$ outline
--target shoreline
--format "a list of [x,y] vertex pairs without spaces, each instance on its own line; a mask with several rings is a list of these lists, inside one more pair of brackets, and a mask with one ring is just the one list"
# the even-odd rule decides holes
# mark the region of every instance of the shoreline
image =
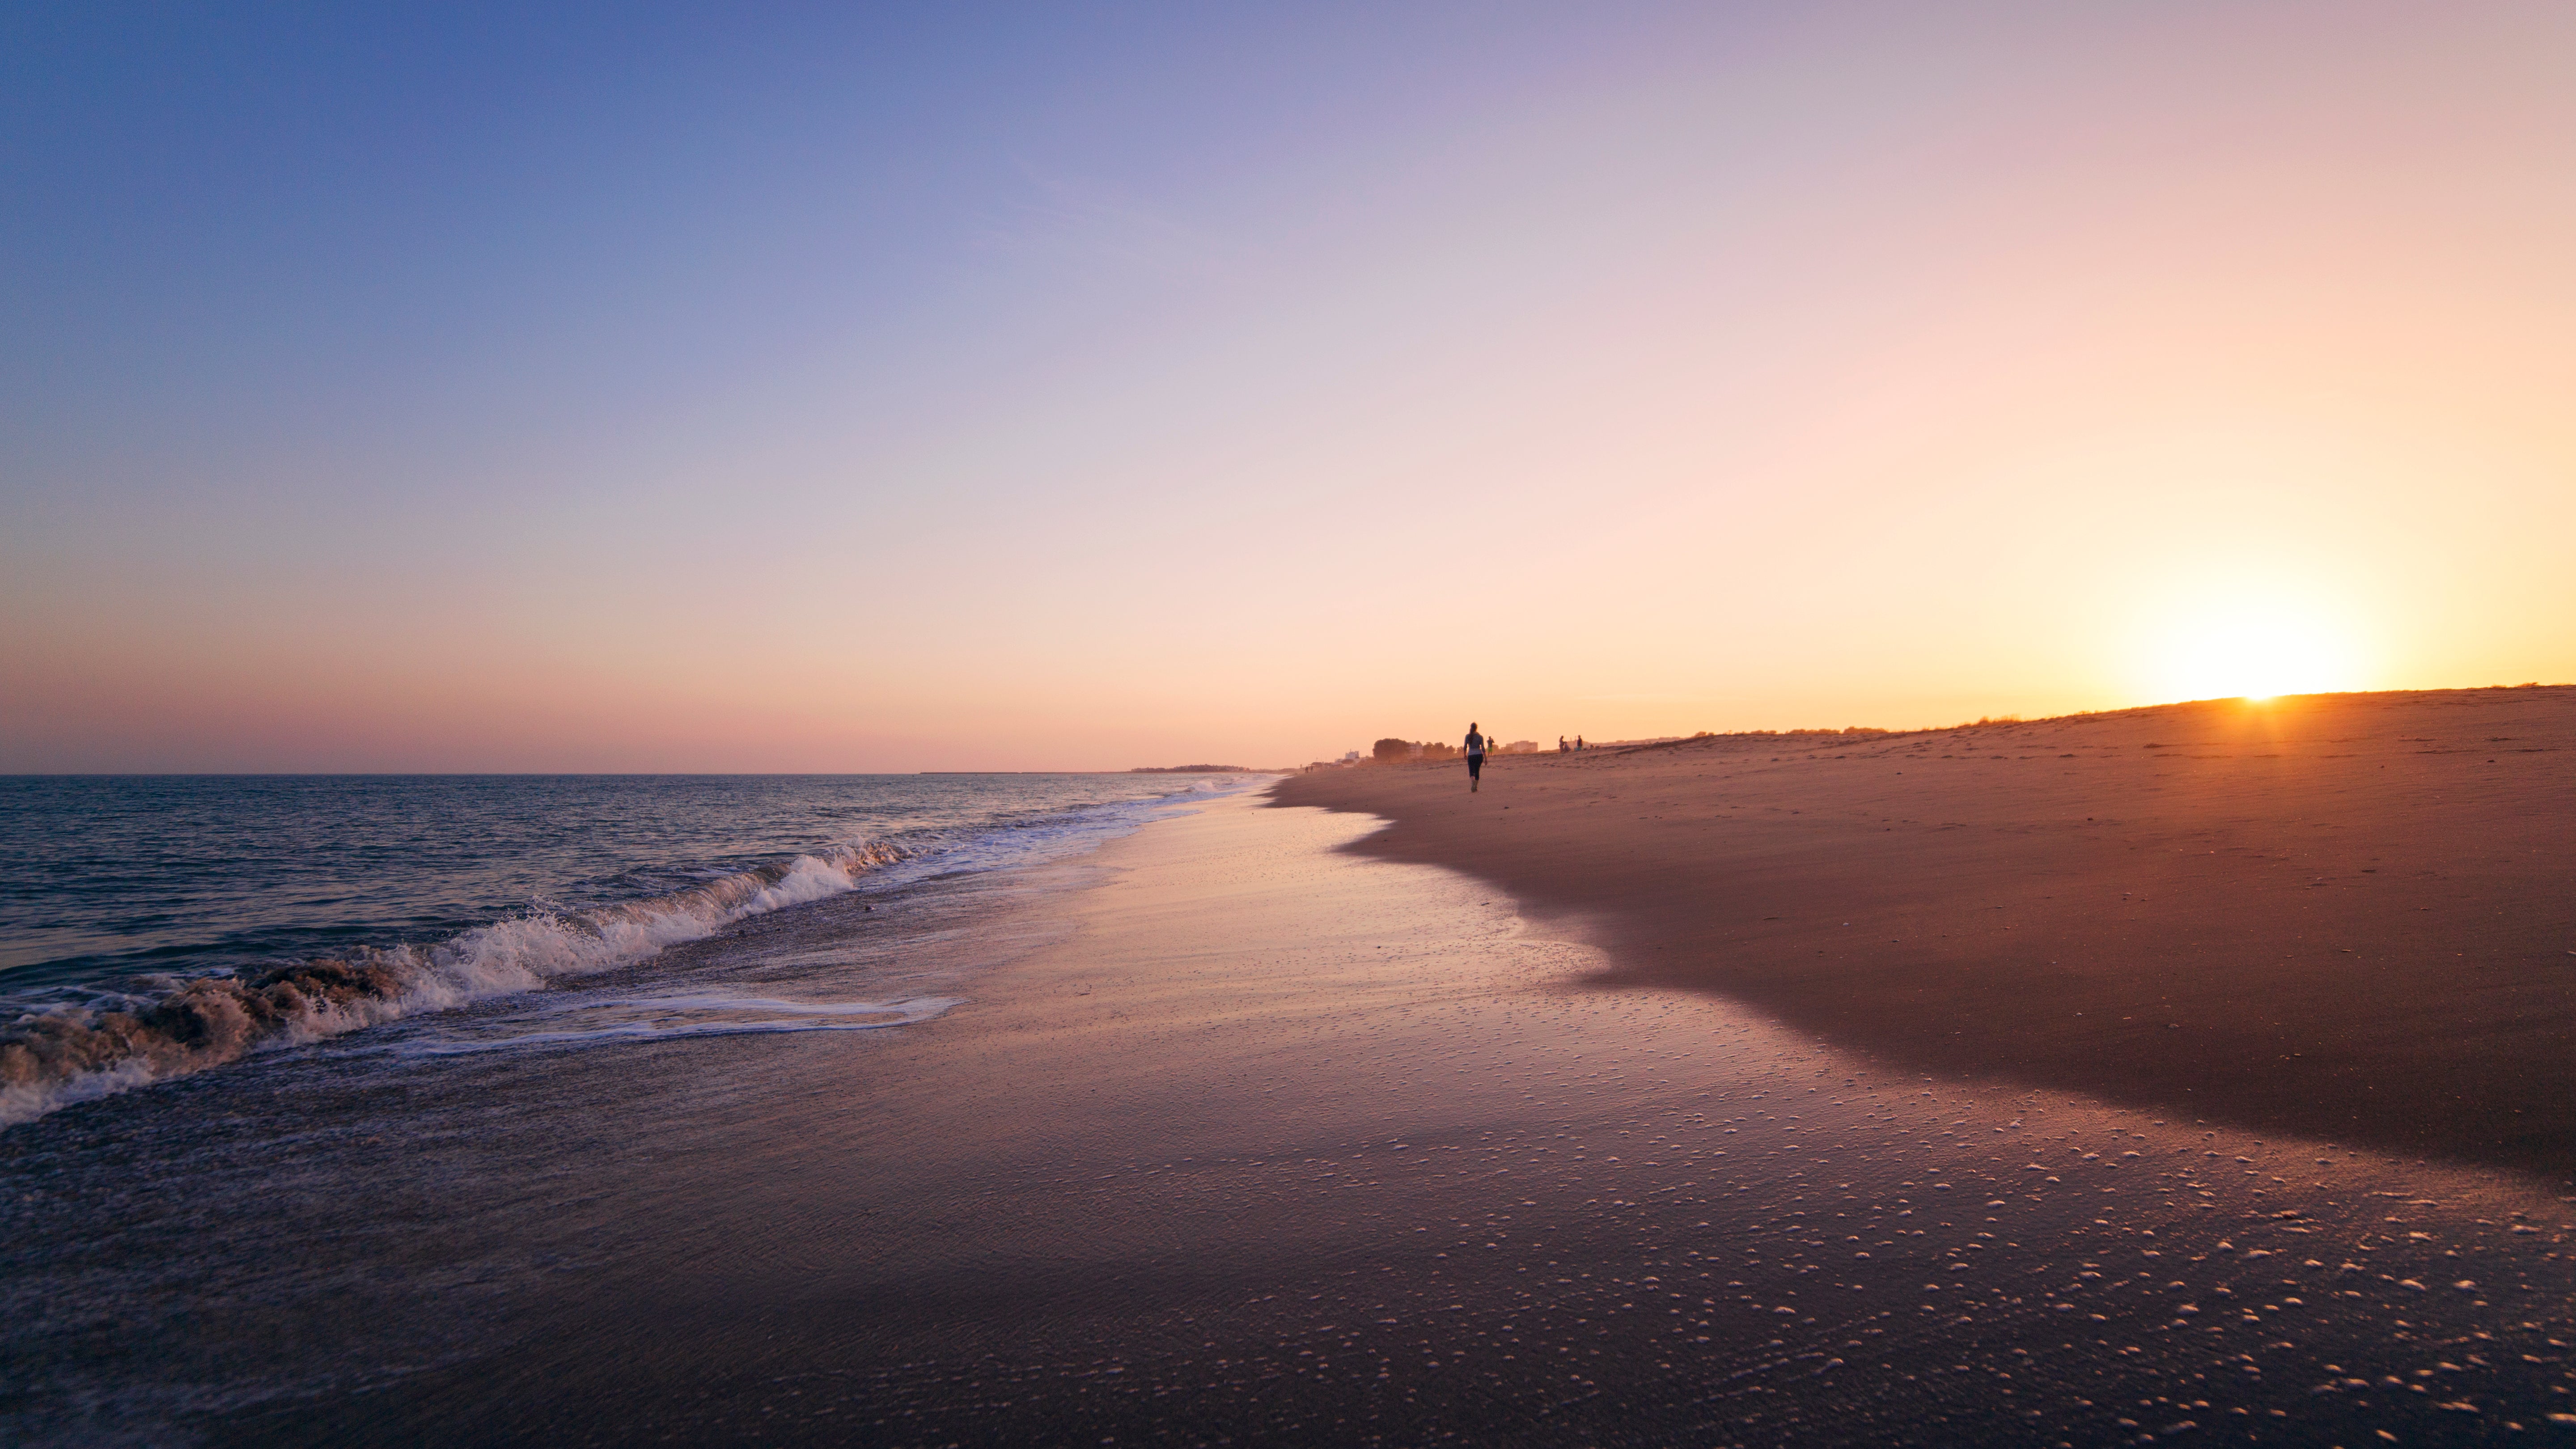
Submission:
[[[941,914],[925,901],[843,924],[850,945],[910,920],[913,971],[943,971],[969,1000],[935,1023],[886,1031],[719,1037],[413,1059],[375,1083],[294,1054],[47,1119],[1,1147],[43,1190],[0,1199],[0,1342],[27,1371],[0,1428],[29,1443],[140,1439],[311,1445],[404,1438],[890,1444],[1133,1442],[1930,1444],[2112,1443],[2148,1426],[2274,1425],[2307,1442],[2437,1438],[2466,1403],[2516,1429],[2565,1403],[2571,1291],[2566,1207],[2523,1180],[2174,1120],[2069,1094],[1935,1081],[1848,1054],[1704,991],[1596,988],[1610,961],[1467,874],[1352,854],[1376,819],[1269,807],[1247,793],[1152,823]],[[133,1143],[189,1143],[138,1178]],[[804,952],[834,912],[805,906]],[[2407,1378],[2442,1355],[2438,1395]],[[128,1204],[107,1235],[97,1205]]]
[[2388,1150],[2564,1177],[2576,1168],[2576,688],[2549,687],[2207,702],[1865,739],[1723,736],[1615,751],[1497,758],[1472,796],[1457,766],[1370,767],[1293,776],[1271,789],[1272,803],[1374,814],[1391,824],[1349,847],[1374,858],[1444,865],[1491,882],[1610,952],[1606,983],[1679,987],[1731,996],[1846,1047],[1923,1070],[2082,1091],[2111,1100]]

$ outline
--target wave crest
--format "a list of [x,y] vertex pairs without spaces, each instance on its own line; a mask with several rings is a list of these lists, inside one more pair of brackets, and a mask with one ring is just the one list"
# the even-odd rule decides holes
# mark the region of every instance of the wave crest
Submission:
[[27,1121],[64,1106],[229,1062],[257,1048],[316,1040],[419,1012],[534,988],[550,978],[605,969],[643,959],[668,946],[704,937],[736,920],[846,892],[867,872],[900,860],[905,852],[886,842],[870,842],[825,850],[725,876],[658,897],[569,912],[539,912],[474,928],[436,945],[357,949],[346,956],[289,963],[248,977],[204,977],[181,981],[159,995],[27,1014],[0,1029],[0,1128]]

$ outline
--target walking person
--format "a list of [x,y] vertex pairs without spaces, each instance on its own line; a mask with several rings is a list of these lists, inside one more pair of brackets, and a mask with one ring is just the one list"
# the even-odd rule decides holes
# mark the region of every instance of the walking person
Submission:
[[1485,759],[1487,740],[1472,720],[1464,742],[1465,754],[1470,781],[1471,794],[1479,789],[1481,770]]

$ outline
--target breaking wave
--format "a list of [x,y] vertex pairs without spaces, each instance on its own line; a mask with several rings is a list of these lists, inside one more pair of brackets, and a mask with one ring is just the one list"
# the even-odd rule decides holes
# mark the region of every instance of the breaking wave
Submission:
[[61,1107],[230,1062],[257,1048],[318,1040],[409,1015],[533,988],[551,979],[628,964],[746,917],[847,892],[866,873],[905,857],[896,845],[872,842],[805,854],[643,900],[565,912],[541,911],[471,929],[437,945],[361,948],[341,957],[300,961],[245,976],[209,976],[179,981],[160,992],[29,1014],[0,1027],[0,1128],[27,1121]]
[[527,1048],[663,1041],[710,1035],[872,1030],[933,1020],[964,1000],[956,997],[910,997],[881,1001],[812,1002],[713,994],[618,998],[588,1003],[568,1014],[584,1020],[578,1026],[548,1030],[519,1030],[483,1037],[407,1043],[396,1050],[407,1056],[442,1056]]

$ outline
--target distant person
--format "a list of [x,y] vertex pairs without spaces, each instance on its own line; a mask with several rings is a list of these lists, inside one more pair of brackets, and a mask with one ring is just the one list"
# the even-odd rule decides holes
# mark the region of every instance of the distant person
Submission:
[[1472,794],[1479,789],[1481,769],[1485,759],[1487,740],[1473,721],[1465,737],[1464,746]]
[[1565,753],[1570,752],[1570,746],[1566,737],[1561,735],[1558,744],[1559,753]]
[[1578,734],[1575,738],[1574,746],[1575,751],[1580,752],[1586,748],[1583,737]]

